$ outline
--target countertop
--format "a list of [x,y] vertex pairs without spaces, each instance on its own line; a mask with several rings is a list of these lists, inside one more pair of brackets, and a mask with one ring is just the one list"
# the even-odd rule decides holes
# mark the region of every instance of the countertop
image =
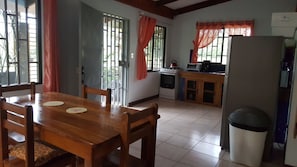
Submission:
[[207,72],[193,71],[180,71],[182,72],[186,72],[195,73],[208,74],[219,75],[223,75],[224,77],[225,73],[224,71],[211,72]]

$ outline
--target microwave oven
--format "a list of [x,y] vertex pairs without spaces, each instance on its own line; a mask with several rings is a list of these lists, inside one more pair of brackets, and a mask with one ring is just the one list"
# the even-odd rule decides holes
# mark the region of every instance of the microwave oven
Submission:
[[202,63],[188,63],[187,65],[187,69],[186,67],[187,71],[198,71],[198,73],[201,69]]

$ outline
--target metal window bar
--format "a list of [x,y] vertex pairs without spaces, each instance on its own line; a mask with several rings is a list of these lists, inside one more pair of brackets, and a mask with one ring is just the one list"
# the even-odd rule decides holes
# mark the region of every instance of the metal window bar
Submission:
[[[8,0],[3,1],[4,7],[2,10],[4,24],[5,32],[5,38],[1,38],[6,42],[2,44],[5,45],[6,54],[5,58],[6,66],[1,65],[2,67],[2,73],[6,68],[5,76],[7,77],[1,78],[1,84],[6,85],[15,84],[19,84],[23,82],[27,82],[32,81],[31,78],[37,78],[35,81],[38,81],[39,71],[35,72],[38,76],[31,76],[32,73],[34,73],[31,68],[30,62],[30,58],[31,53],[28,48],[37,48],[37,26],[35,25],[35,41],[29,43],[29,36],[32,34],[29,31],[29,19],[34,18],[28,16],[28,6],[24,6],[20,5],[19,1],[9,1],[9,3],[14,3],[12,7],[8,9]],[[14,71],[16,73],[16,77],[12,78],[13,76],[10,71]],[[25,67],[25,75],[20,72],[24,72],[21,66]],[[12,38],[9,31],[13,31],[14,36]],[[9,24],[13,25],[12,29],[8,28]],[[33,63],[39,65],[39,61],[37,60]],[[36,5],[37,1],[33,1],[33,5]],[[22,37],[20,33],[26,34]],[[34,24],[38,24],[35,20]],[[22,24],[26,25],[22,28]],[[24,50],[20,50],[21,46]],[[22,14],[25,14],[23,19]],[[15,49],[12,52],[11,49]],[[10,58],[15,58],[11,60]],[[21,61],[21,57],[23,61]],[[13,18],[13,20],[10,19]]]
[[6,76],[8,79],[6,84],[9,84],[9,79],[10,77],[8,69],[9,69],[9,54],[8,39],[8,26],[7,22],[8,24],[7,8],[7,0],[4,1],[4,7],[5,5],[4,10],[5,8],[4,14],[5,30],[5,34],[6,42],[5,40],[6,44],[5,42],[6,46],[6,67],[7,71]]
[[162,66],[164,51],[163,53],[164,49],[164,31],[165,29],[159,26],[156,26],[156,30],[157,28],[155,35],[155,45],[156,47],[154,48],[155,52],[154,61],[154,68],[153,68],[155,71],[160,70],[160,69]]
[[153,47],[153,40],[151,40],[148,44],[148,45],[144,50],[146,58],[147,71],[152,71],[153,69],[152,63]]
[[15,4],[16,8],[15,6],[16,10],[16,15],[15,13],[16,20],[15,18],[16,22],[16,47],[17,53],[16,51],[17,64],[16,62],[17,68],[16,66],[17,70],[16,70],[17,72],[17,84],[20,84],[21,77],[20,74],[20,63],[19,65],[20,57],[20,50],[17,48],[20,48],[19,37],[19,23],[18,8],[18,2],[17,0]]
[[160,28],[156,26],[155,29],[156,34],[155,32],[154,35],[154,47],[155,45],[154,50],[153,65],[153,70],[158,70],[159,65],[158,62],[159,56],[160,56],[158,51],[159,51],[161,46],[160,45],[160,39],[161,41],[160,34]]
[[164,63],[165,51],[166,42],[165,38],[166,40],[166,29],[165,27],[161,27],[160,25],[159,29],[160,33],[159,37],[160,35],[159,45],[160,43],[160,50],[158,58],[159,62],[158,69],[159,71],[162,66],[163,68]]
[[150,64],[151,67],[152,72],[154,69],[154,58],[156,54],[156,48],[155,50],[156,44],[156,36],[155,38],[156,26],[154,29],[154,33],[152,37],[152,38],[151,42],[152,40],[151,52],[150,62],[151,66]]
[[26,31],[27,46],[27,65],[28,69],[27,78],[27,82],[30,82],[30,73],[31,75],[30,68],[30,56],[29,47],[30,49],[29,44],[30,44],[29,41],[29,28],[28,19],[29,21],[28,14],[28,7],[25,8],[26,23],[26,27],[27,33]]
[[146,56],[147,71],[156,71],[160,69],[163,65],[164,64],[165,48],[166,31],[166,27],[156,25],[154,29],[154,33],[152,37],[152,38],[148,44],[148,46],[144,49]]
[[29,49],[28,47],[29,57],[29,69],[30,76],[29,80],[34,82],[38,82],[38,68],[39,70],[38,61],[38,52],[37,39],[36,18],[28,17],[28,22],[32,22],[36,23],[34,25],[28,24],[28,43]]
[[220,62],[221,63],[223,63],[223,56],[226,56],[227,58],[227,55],[223,55],[224,45],[225,42],[228,42],[228,40],[225,41],[225,28],[223,28],[222,33],[222,42],[221,49],[219,55],[220,53],[220,59],[221,57]]
[[[227,29],[223,28],[220,32],[218,36],[212,43],[207,46],[203,48],[199,48],[198,51],[198,62],[201,62],[205,60],[210,60],[211,62],[215,62],[224,64],[226,63],[227,55],[225,54],[228,44],[228,39],[229,35]],[[236,29],[232,29],[233,33],[234,34],[251,35],[251,31],[250,28],[234,28]],[[220,40],[222,40],[221,44],[220,45]]]
[[108,14],[104,14],[103,19],[103,34],[104,38],[103,55],[102,62],[103,68],[101,82],[102,83],[101,88],[105,89],[108,87],[112,89],[112,103],[115,105],[122,105],[124,102],[123,94],[121,94],[123,85],[122,86],[123,81],[121,81],[123,73],[119,73],[122,71],[122,67],[118,65],[120,60],[121,62],[123,53],[122,52],[124,44],[123,43],[124,33],[123,28],[124,30],[124,20],[120,17]]

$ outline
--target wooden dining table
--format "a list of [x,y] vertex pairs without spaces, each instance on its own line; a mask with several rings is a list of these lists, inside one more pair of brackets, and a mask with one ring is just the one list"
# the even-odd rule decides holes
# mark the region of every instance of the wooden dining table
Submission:
[[[29,95],[12,97],[5,99],[9,102],[25,105],[30,105],[33,107],[34,123],[38,131],[38,135],[41,140],[53,145],[66,151],[74,154],[84,159],[84,166],[89,167],[100,166],[102,157],[120,146],[121,146],[120,129],[120,122],[122,113],[116,109],[107,112],[104,107],[97,102],[79,97],[55,92],[49,92],[47,93],[37,93],[33,99]],[[82,107],[86,109],[86,112],[80,113],[68,113],[66,110],[73,107]],[[60,102],[60,104],[56,106],[50,106],[44,104],[47,102],[54,102]]]

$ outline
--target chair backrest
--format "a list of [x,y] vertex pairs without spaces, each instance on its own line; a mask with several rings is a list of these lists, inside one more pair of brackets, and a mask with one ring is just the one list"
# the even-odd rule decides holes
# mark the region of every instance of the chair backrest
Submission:
[[[156,131],[157,119],[159,118],[158,113],[158,104],[154,103],[148,107],[142,110],[137,110],[130,108],[125,107],[121,107],[121,112],[124,112],[122,123],[121,137],[122,141],[121,151],[120,164],[121,167],[126,167],[129,163],[129,145],[137,140],[142,139],[141,158],[142,160],[146,160],[154,158],[155,153],[156,135]],[[146,162],[149,163],[151,162]]]
[[106,100],[106,110],[109,111],[110,111],[111,105],[111,89],[109,89],[109,88],[105,90],[89,87],[86,85],[82,85],[82,97],[84,98],[88,98],[88,95],[93,94],[91,95],[96,95],[105,96]]
[[3,96],[3,92],[19,91],[24,90],[30,90],[31,99],[34,99],[36,91],[36,86],[35,82],[31,82],[31,83],[22,84],[18,85],[14,85],[4,86],[6,87],[1,86],[0,91],[0,96]]
[[1,131],[0,135],[1,150],[0,155],[1,153],[0,161],[6,163],[10,162],[9,161],[9,156],[8,131],[14,131],[25,136],[26,142],[25,140],[26,158],[25,165],[26,167],[30,167],[34,166],[34,141],[33,118],[33,111],[32,106],[21,106],[19,105],[6,102],[5,98],[1,97],[0,106],[1,111],[0,114],[0,123]]

